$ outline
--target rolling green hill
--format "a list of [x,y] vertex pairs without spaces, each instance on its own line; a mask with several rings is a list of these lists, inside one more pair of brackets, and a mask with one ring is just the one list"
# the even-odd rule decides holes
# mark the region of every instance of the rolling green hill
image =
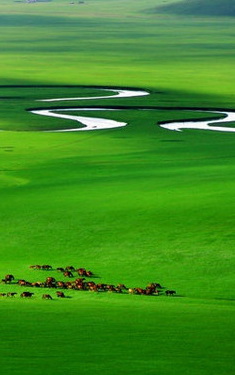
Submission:
[[172,4],[168,4],[162,5],[156,8],[155,11],[158,12],[174,13],[174,14],[202,16],[224,16],[235,17],[235,4],[234,0],[184,0]]

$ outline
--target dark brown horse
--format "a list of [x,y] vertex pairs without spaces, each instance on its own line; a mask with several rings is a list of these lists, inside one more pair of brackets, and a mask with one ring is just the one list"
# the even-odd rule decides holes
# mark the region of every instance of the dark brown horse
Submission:
[[63,292],[58,291],[56,292],[57,296],[57,297],[61,298],[65,298],[65,296]]
[[117,287],[124,290],[128,290],[128,288],[123,284],[118,284]]
[[21,286],[31,286],[33,285],[29,282],[25,280],[18,280],[18,284]]
[[80,268],[75,271],[81,276],[86,276],[86,270],[84,268]]
[[31,298],[34,294],[35,293],[27,292],[28,291],[21,293],[20,297],[23,298]]
[[72,266],[67,266],[65,269],[68,271],[75,271],[75,268]]
[[7,283],[11,283],[11,281],[13,281],[15,279],[13,275],[11,274],[7,274],[5,277],[6,284]]
[[7,295],[7,297],[13,297],[18,293],[14,292],[8,292]]
[[58,288],[62,288],[66,289],[67,287],[65,283],[66,282],[61,281],[57,281],[56,285],[57,285]]
[[94,276],[93,275],[92,271],[85,271],[85,276],[90,277]]
[[52,270],[52,266],[50,265],[43,265],[40,267],[44,270]]
[[172,290],[166,290],[165,293],[167,296],[174,296],[176,293],[176,291]]
[[48,283],[52,283],[56,282],[56,279],[53,277],[47,277],[46,280],[46,285]]
[[66,271],[62,274],[66,277],[67,277],[71,278],[74,277],[71,271]]

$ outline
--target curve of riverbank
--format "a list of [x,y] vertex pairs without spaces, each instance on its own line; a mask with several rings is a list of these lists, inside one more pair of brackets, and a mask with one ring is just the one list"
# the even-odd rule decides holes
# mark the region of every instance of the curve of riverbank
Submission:
[[229,127],[225,127],[210,125],[211,124],[222,123],[235,122],[235,112],[209,111],[203,111],[203,113],[216,113],[221,115],[225,115],[225,117],[217,120],[212,120],[196,121],[198,120],[192,121],[172,122],[161,124],[160,123],[160,127],[170,130],[175,131],[182,131],[182,129],[191,129],[208,130],[212,131],[229,132],[235,132],[235,128]]
[[[50,130],[45,132],[66,132],[83,131],[107,129],[122,127],[126,126],[128,123],[103,118],[71,115],[62,113],[62,112],[75,111],[116,111],[121,109],[101,108],[58,108],[54,109],[40,109],[30,110],[31,113],[38,115],[53,117],[76,121],[83,125],[85,127],[64,129]],[[235,128],[231,127],[217,126],[213,124],[220,123],[235,122],[235,112],[229,112],[222,110],[221,111],[215,110],[206,110],[200,109],[200,112],[217,114],[225,117],[211,120],[205,120],[175,121],[157,124],[162,128],[173,131],[181,131],[184,129],[194,129],[224,132],[235,132]],[[151,94],[149,92],[141,90],[117,89],[97,89],[98,90],[106,91],[114,93],[113,95],[102,96],[82,97],[59,98],[47,99],[41,99],[42,102],[58,102],[63,101],[86,100],[118,98],[137,97],[149,95]],[[186,107],[181,109],[177,108],[177,110],[186,111]],[[161,110],[173,110],[168,108],[161,108]],[[135,108],[138,110],[144,110],[144,108]],[[195,111],[199,111],[196,108]],[[190,110],[195,110],[191,108]]]
[[[61,109],[48,110],[35,110],[31,111],[31,113],[39,115],[47,116],[65,119],[77,121],[86,126],[81,128],[74,128],[54,130],[44,131],[45,132],[67,132],[84,131],[104,129],[108,129],[126,126],[128,124],[124,122],[118,122],[118,121],[100,118],[80,116],[70,115],[55,112],[62,112]],[[96,108],[70,108],[66,109],[63,109],[63,111],[93,111],[98,109]],[[100,108],[99,111],[112,111],[113,109]]]

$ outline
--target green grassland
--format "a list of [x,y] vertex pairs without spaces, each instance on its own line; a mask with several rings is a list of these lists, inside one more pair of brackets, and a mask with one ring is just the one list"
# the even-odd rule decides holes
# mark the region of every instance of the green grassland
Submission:
[[[0,298],[0,366],[4,374],[61,374],[108,375],[128,374],[166,375],[175,374],[212,375],[229,375],[234,373],[233,353],[234,309],[234,157],[234,134],[191,130],[172,132],[157,126],[163,121],[219,117],[213,113],[195,112],[193,108],[234,109],[234,18],[227,17],[175,15],[149,11],[165,1],[94,0],[72,5],[62,0],[29,4],[2,0],[0,6],[0,76],[0,114],[0,161],[1,223],[0,227],[1,245],[0,279],[8,273],[30,281],[44,280],[48,275],[63,279],[56,271],[37,271],[28,269],[30,264],[50,264],[54,267],[71,265],[89,268],[97,275],[95,281],[144,287],[148,282],[160,282],[163,286],[177,291],[176,297],[66,291],[67,299],[60,301],[50,289],[53,301],[42,300],[40,296],[48,290],[34,289],[35,295],[32,299]],[[128,122],[125,128],[75,133],[44,133],[40,131],[79,126],[76,122],[33,115],[28,110],[34,108],[56,108],[93,107],[115,108],[120,110],[102,112],[102,117]],[[94,96],[98,93],[94,86],[109,87],[130,87],[150,90],[147,97],[49,103],[37,100],[57,97]],[[16,291],[20,293],[25,289],[14,284],[8,286],[1,283],[0,292]],[[101,118],[100,111],[82,114]]]

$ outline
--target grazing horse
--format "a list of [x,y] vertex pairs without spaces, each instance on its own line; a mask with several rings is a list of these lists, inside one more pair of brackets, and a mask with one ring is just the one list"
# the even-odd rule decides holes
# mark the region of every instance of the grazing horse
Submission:
[[128,290],[128,288],[123,284],[118,284],[117,287],[121,289]]
[[93,275],[92,271],[85,271],[85,276],[90,277],[94,276]]
[[116,292],[119,293],[123,293],[122,289],[121,288],[117,286],[115,289]]
[[8,273],[5,277],[6,284],[8,281],[9,283],[13,280],[15,279],[13,275],[9,274]]
[[74,277],[71,271],[66,271],[62,274],[66,277],[67,277],[71,278]]
[[28,292],[25,292],[21,293],[20,297],[23,298],[31,298],[34,294],[35,293]]
[[166,290],[165,293],[167,296],[172,296],[176,294],[176,291],[172,290]]
[[35,282],[31,283],[31,286],[34,287],[42,287],[43,285],[43,283],[39,282]]
[[163,287],[158,283],[151,283],[147,285],[147,288],[156,288],[163,289]]
[[61,298],[65,298],[65,296],[63,292],[58,291],[56,292],[57,296],[57,297]]
[[79,284],[75,284],[75,288],[73,289],[80,290],[87,290],[87,284],[85,283],[79,283],[81,284],[77,283]]
[[13,297],[18,293],[14,292],[8,292],[7,295],[7,297]]
[[86,279],[84,278],[79,278],[75,280],[75,284],[79,284],[84,282],[83,281]]
[[49,288],[55,288],[56,286],[56,281],[54,277],[47,277],[46,281],[45,282],[45,286]]
[[113,285],[107,285],[107,287],[106,287],[109,292],[116,292],[115,286]]
[[68,271],[75,271],[75,268],[72,266],[67,266],[65,269]]
[[44,270],[52,270],[52,266],[50,265],[42,265],[41,269],[42,268]]
[[61,281],[57,281],[56,285],[57,285],[58,288],[67,288],[66,284],[64,283],[66,282]]
[[73,289],[74,287],[73,283],[71,282],[66,282],[65,284],[67,289]]
[[98,289],[101,291],[105,291],[107,287],[107,285],[102,283],[98,283],[100,284],[96,284]]
[[25,280],[18,280],[18,284],[21,286],[31,286],[33,285],[29,282]]
[[88,287],[97,285],[94,283],[96,282],[90,281],[88,282],[87,283]]
[[81,276],[86,276],[86,270],[84,268],[80,268],[75,271]]
[[53,277],[47,277],[46,280],[46,285],[48,283],[52,283],[56,282],[55,278]]
[[54,299],[50,296],[52,295],[47,294],[43,294],[42,297],[42,299],[46,299],[50,300]]
[[159,291],[154,287],[153,288],[147,287],[146,290],[146,295],[151,295],[156,294],[154,295],[159,295]]

